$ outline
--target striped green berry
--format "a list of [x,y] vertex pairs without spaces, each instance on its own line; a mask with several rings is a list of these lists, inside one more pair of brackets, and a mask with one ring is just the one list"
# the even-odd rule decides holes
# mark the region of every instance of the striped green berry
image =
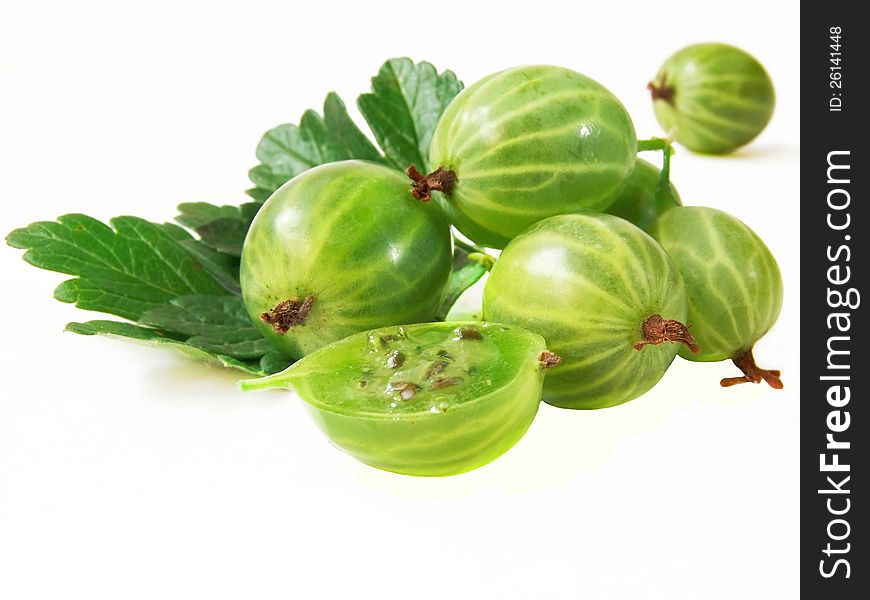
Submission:
[[736,47],[720,43],[703,43],[686,47],[668,58],[648,87],[651,91],[656,115],[660,124],[676,141],[696,152],[718,154],[730,152],[748,143],[761,133],[771,119],[775,103],[775,94],[772,81],[762,65],[751,55]]
[[660,183],[661,174],[660,170],[650,163],[642,159],[638,159],[635,167],[624,186],[615,199],[606,210],[607,213],[620,217],[647,231],[657,217],[675,206],[681,205],[680,197],[674,185],[670,184],[669,193],[662,194],[657,193]]
[[316,351],[277,375],[242,383],[244,390],[277,387],[294,389],[304,401],[318,424],[334,444],[364,463],[383,469],[411,475],[435,476],[452,475],[480,467],[504,453],[521,438],[533,420],[539,406],[545,369],[559,363],[558,357],[548,352],[541,336],[516,327],[476,322],[453,322],[390,327],[351,336]]
[[550,349],[563,358],[563,364],[546,378],[543,401],[560,407],[584,409],[602,408],[624,403],[645,393],[661,378],[678,352],[678,341],[694,347],[693,339],[683,324],[687,314],[687,299],[682,279],[667,253],[648,235],[627,221],[611,215],[590,213],[552,217],[541,221],[514,239],[504,250],[492,270],[484,290],[483,307],[485,319],[520,326],[543,335]]
[[677,207],[660,216],[651,229],[651,233],[673,258],[685,281],[689,302],[688,320],[701,351],[695,355],[681,351],[683,358],[698,361],[718,361],[732,359],[745,373],[744,377],[722,380],[725,386],[746,381],[759,382],[764,379],[774,387],[782,387],[778,371],[764,371],[755,366],[752,356],[753,346],[774,324],[779,314],[783,297],[782,277],[777,262],[763,241],[745,224],[723,211],[704,207]]
[[550,66],[528,66],[510,69],[493,74],[468,87],[451,102],[437,124],[430,147],[430,165],[451,173],[455,181],[449,181],[446,190],[441,179],[417,181],[417,195],[427,197],[429,188],[448,192],[435,195],[451,222],[466,236],[483,246],[502,248],[516,235],[537,221],[553,215],[606,208],[634,166],[636,158],[636,139],[633,124],[624,107],[614,95],[595,81],[571,70]]
[[258,329],[290,358],[298,358],[350,334],[382,326],[431,320],[435,314],[452,268],[452,244],[448,225],[443,216],[409,197],[405,176],[391,169],[362,161],[343,161],[320,166],[300,174],[277,190],[260,209],[247,235],[242,252],[240,279],[246,308]]

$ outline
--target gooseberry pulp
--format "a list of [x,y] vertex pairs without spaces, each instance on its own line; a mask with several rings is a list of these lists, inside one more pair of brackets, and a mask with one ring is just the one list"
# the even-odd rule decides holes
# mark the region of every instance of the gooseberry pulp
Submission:
[[656,116],[661,126],[681,144],[696,152],[717,154],[730,152],[748,143],[761,133],[771,119],[775,104],[775,94],[772,81],[761,63],[748,53],[736,47],[720,43],[701,43],[684,48],[667,59],[652,82],[648,86],[651,92]]
[[661,378],[677,354],[679,342],[696,350],[692,335],[685,326],[687,299],[683,282],[672,260],[650,236],[629,222],[611,215],[590,213],[558,216],[542,220],[514,239],[501,253],[484,287],[483,318],[529,329],[544,336],[550,350],[561,356],[565,363],[546,377],[542,400],[557,407],[584,409],[602,408],[624,403],[645,393]]
[[244,389],[293,388],[306,403],[314,419],[334,444],[364,463],[381,469],[410,475],[437,476],[457,474],[487,464],[511,448],[525,434],[539,407],[544,370],[560,361],[547,351],[543,337],[520,328],[482,322],[443,322],[384,328],[351,336],[312,353],[277,375],[241,383]]
[[388,325],[433,320],[452,268],[452,244],[449,226],[443,215],[408,197],[406,178],[398,171],[363,161],[343,161],[316,167],[297,176],[278,189],[261,208],[251,225],[242,249],[240,280],[246,308],[257,328],[290,358],[299,358],[327,344],[357,332]]
[[428,199],[432,192],[452,223],[466,236],[482,246],[501,248],[528,226],[546,217],[585,210],[604,210],[634,167],[637,149],[635,131],[630,116],[617,98],[599,83],[577,72],[554,66],[525,66],[495,73],[466,88],[451,101],[436,126],[430,147],[429,164],[437,170],[426,176],[409,168],[416,198]]
[[667,193],[659,193],[661,171],[646,160],[638,159],[634,168],[625,185],[605,212],[622,218],[647,231],[656,218],[671,208],[681,205],[680,197],[675,187],[670,183]]
[[677,207],[661,216],[652,227],[651,233],[672,257],[684,279],[689,301],[688,319],[701,351],[693,355],[681,350],[682,357],[696,361],[718,361],[730,359],[744,372],[743,376],[723,379],[721,383],[726,387],[737,383],[766,381],[774,388],[782,388],[779,371],[758,369],[753,357],[753,346],[774,324],[779,314],[783,297],[782,277],[777,262],[760,237],[741,221],[723,211],[704,207]]

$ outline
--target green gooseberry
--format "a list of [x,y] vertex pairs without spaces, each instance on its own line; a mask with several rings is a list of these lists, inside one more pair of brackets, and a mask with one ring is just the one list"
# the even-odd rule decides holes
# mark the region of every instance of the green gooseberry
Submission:
[[459,231],[482,247],[503,248],[510,240],[533,223],[553,215],[606,208],[635,165],[637,146],[633,122],[623,105],[607,88],[579,73],[556,66],[524,66],[497,72],[471,85],[453,99],[437,123],[430,146],[429,164],[438,169],[428,175],[419,174],[413,166],[407,172],[414,181],[413,195],[427,201],[434,189],[436,200]]
[[560,362],[557,357],[547,351],[543,337],[516,327],[480,322],[442,322],[383,328],[351,336],[315,351],[282,372],[262,379],[242,382],[243,389],[285,388],[297,391],[317,423],[334,444],[362,462],[381,469],[410,475],[437,476],[458,474],[489,463],[512,447],[525,433],[538,411],[545,369]]
[[518,326],[543,334],[549,348],[563,358],[564,364],[550,374],[544,384],[543,401],[559,407],[585,409],[604,408],[627,402],[648,391],[663,375],[677,354],[679,342],[694,350],[698,350],[686,326],[687,300],[683,282],[671,258],[649,235],[627,221],[612,215],[591,213],[555,216],[538,222],[508,244],[493,267],[484,288],[483,309],[485,319]]
[[775,323],[782,305],[783,289],[781,273],[775,258],[759,236],[738,219],[722,211],[706,207],[686,206],[672,209],[660,217],[651,228],[651,233],[672,257],[684,279],[689,301],[688,321],[701,351],[693,355],[681,350],[682,357],[695,361],[718,361],[730,359],[744,372],[744,376],[723,379],[721,383],[726,387],[737,383],[766,381],[774,388],[782,388],[779,371],[761,369],[754,363],[753,346]]
[[433,320],[452,269],[452,241],[448,223],[439,211],[430,210],[408,195],[406,178],[398,171],[363,161],[343,161],[316,167],[298,175],[277,190],[260,209],[249,230],[242,249],[240,277],[242,292],[248,313],[259,330],[290,358],[299,358],[327,344],[357,332],[388,325]]
[[775,94],[772,81],[761,63],[748,53],[736,47],[721,43],[702,43],[685,47],[667,59],[652,82],[648,86],[651,92],[656,116],[661,126],[679,143],[696,152],[718,154],[730,152],[748,143],[761,133],[771,119],[775,104]]

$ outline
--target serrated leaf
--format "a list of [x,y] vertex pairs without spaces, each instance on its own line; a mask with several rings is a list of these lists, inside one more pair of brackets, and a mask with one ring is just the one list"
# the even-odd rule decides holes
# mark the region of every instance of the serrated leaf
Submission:
[[207,271],[220,283],[225,290],[233,294],[240,295],[241,291],[239,280],[240,261],[238,257],[219,252],[210,248],[198,240],[189,239],[180,241],[180,245],[190,252],[201,265]]
[[358,97],[357,105],[373,132],[389,163],[403,171],[412,163],[421,171],[428,172],[428,148],[438,119],[448,104],[464,86],[449,69],[438,75],[434,66],[427,62],[415,63],[406,57],[388,60],[372,80],[372,92]]
[[[249,170],[249,179],[258,186],[245,192],[254,199],[265,196],[263,202],[282,185],[288,181],[297,174],[311,167],[305,167],[298,171],[291,167],[286,168],[276,173],[269,164],[260,164]],[[261,140],[260,145],[264,144],[265,136]]]
[[[243,309],[238,280],[239,257],[244,238],[259,205],[290,178],[309,168],[336,160],[362,159],[391,165],[402,170],[412,161],[423,168],[434,125],[444,108],[463,86],[449,70],[439,75],[429,63],[414,64],[406,58],[388,61],[373,80],[373,92],[360,98],[359,104],[386,154],[386,158],[352,120],[342,100],[333,92],[325,99],[322,117],[312,110],[304,113],[299,125],[283,125],[266,132],[256,151],[261,162],[249,172],[255,187],[247,192],[255,201],[236,207],[193,202],[181,205],[177,221],[197,233],[199,240],[177,225],[152,223],[136,217],[117,217],[108,225],[81,214],[64,215],[55,222],[39,222],[13,232],[6,238],[10,246],[26,250],[24,258],[35,266],[75,276],[57,286],[54,297],[86,309],[110,313],[139,323],[100,320],[68,324],[68,330],[85,335],[107,335],[170,348],[184,355],[260,375],[282,370],[291,362],[258,333]],[[445,302],[479,277],[473,270],[473,261],[459,261]]]
[[252,198],[262,201],[284,183],[296,175],[310,168],[333,161],[359,159],[383,163],[384,159],[375,147],[351,119],[342,100],[334,93],[330,93],[324,102],[322,118],[316,111],[309,110],[304,113],[298,126],[293,124],[284,124],[270,130],[263,136],[257,148],[256,154],[261,163],[249,171],[249,178],[258,186],[248,192]]
[[179,340],[173,339],[164,332],[128,323],[106,320],[95,320],[82,323],[73,322],[66,325],[66,330],[82,335],[100,335],[142,343],[149,345],[171,349],[186,357],[218,366],[239,369],[247,373],[260,376],[277,372],[264,370],[259,361],[247,361],[211,352]]
[[259,208],[259,203],[244,203],[239,206],[233,206],[227,205],[219,206],[203,202],[183,203],[177,207],[180,214],[174,220],[195,231],[205,245],[217,251],[237,257],[241,255],[242,246],[248,229]]
[[188,231],[181,227],[172,223],[164,223],[159,225],[174,239],[191,254],[201,267],[214,277],[217,282],[229,292],[238,295],[242,294],[239,282],[239,274],[240,262],[239,258],[213,249],[200,240],[192,239]]
[[258,186],[254,188],[248,189],[245,193],[252,198],[258,203],[262,204],[271,196],[272,190]]
[[191,236],[179,228],[172,229],[134,217],[118,217],[111,220],[111,227],[86,215],[70,214],[58,218],[57,222],[39,222],[12,232],[6,239],[10,246],[26,250],[24,260],[37,267],[77,276],[62,283],[55,291],[55,297],[61,301],[73,303],[80,308],[98,311],[136,320],[147,310],[162,305],[179,296],[196,294],[221,295],[228,293],[191,253],[179,243],[183,235],[192,240]]
[[186,343],[212,353],[225,355],[238,359],[259,359],[266,354],[275,351],[274,346],[252,325],[245,308],[242,298],[237,296],[182,296],[169,303],[152,309],[141,315],[140,324],[186,336]]
[[93,320],[84,323],[74,322],[68,323],[64,330],[83,335],[112,335],[136,340],[147,341],[162,340],[181,341],[182,338],[177,338],[168,332],[124,322],[107,320]]

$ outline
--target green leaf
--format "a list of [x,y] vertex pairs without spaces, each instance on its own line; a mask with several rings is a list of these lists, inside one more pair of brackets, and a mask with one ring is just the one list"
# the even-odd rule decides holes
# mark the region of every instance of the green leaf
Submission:
[[438,119],[448,104],[464,86],[449,69],[438,75],[434,66],[427,62],[414,63],[408,58],[389,59],[372,80],[372,93],[361,95],[357,101],[358,107],[371,128],[389,163],[403,171],[412,163],[422,172],[428,172],[428,148]]
[[201,265],[226,291],[239,296],[241,292],[239,280],[240,259],[237,257],[222,253],[212,249],[199,240],[187,239],[179,242]]
[[207,351],[200,348],[172,338],[165,332],[138,326],[133,324],[106,320],[94,320],[82,323],[73,322],[66,325],[66,330],[83,335],[100,335],[142,343],[149,345],[168,348],[177,352],[188,358],[219,366],[239,369],[249,374],[262,376],[273,373],[278,371],[265,370],[261,364],[265,359],[258,361],[247,361]]
[[249,177],[258,187],[247,191],[251,197],[261,202],[292,177],[310,168],[330,162],[351,159],[360,159],[383,163],[384,159],[375,147],[349,116],[345,105],[336,93],[330,93],[324,102],[323,117],[313,110],[309,110],[304,113],[298,126],[291,124],[284,124],[270,130],[263,136],[257,148],[256,154],[261,163],[249,171]]
[[[257,186],[253,188],[248,189],[245,193],[255,200],[257,203],[262,204],[268,199],[271,194],[273,190]],[[260,167],[255,167],[256,169]]]
[[494,258],[488,254],[482,249],[454,238],[454,260],[452,272],[440,306],[436,314],[436,320],[445,320],[451,309],[463,292],[469,288],[481,278],[494,265]]
[[[256,201],[230,207],[201,202],[180,204],[177,222],[196,233],[198,239],[180,225],[154,223],[132,216],[117,217],[107,225],[86,215],[72,214],[16,230],[7,237],[8,245],[25,250],[24,259],[35,266],[75,276],[56,287],[55,298],[82,308],[116,315],[137,323],[103,320],[68,324],[67,329],[83,335],[106,335],[170,348],[187,356],[261,375],[282,371],[291,362],[265,339],[248,319],[239,290],[239,258],[246,233],[260,205],[279,187],[298,173],[318,165],[339,160],[360,159],[391,165],[403,170],[412,162],[424,168],[429,141],[440,113],[463,86],[449,70],[439,75],[429,63],[414,64],[408,59],[396,59],[386,62],[372,82],[373,92],[358,99],[360,108],[385,152],[385,157],[351,119],[342,100],[332,92],[325,99],[322,115],[310,110],[304,113],[299,125],[280,125],[265,134],[256,150],[260,163],[249,172],[255,186],[246,193]],[[445,313],[458,295],[482,275],[486,261],[477,249],[457,249],[455,269],[445,301]]]
[[242,294],[239,282],[239,275],[240,261],[238,257],[223,253],[213,249],[200,240],[192,239],[187,230],[171,223],[160,224],[167,233],[192,255],[202,268],[212,275],[227,291],[237,295]]
[[276,373],[284,370],[291,365],[293,361],[279,351],[273,351],[263,356],[259,363],[261,371],[270,374]]
[[258,359],[275,350],[274,346],[252,325],[245,308],[242,298],[238,296],[209,296],[197,295],[177,298],[167,304],[152,309],[143,314],[140,320],[140,324],[186,336],[186,343],[211,353],[224,355],[239,359]]
[[23,258],[33,266],[77,276],[56,287],[55,297],[64,302],[74,303],[80,308],[108,313],[136,321],[147,310],[164,304],[179,296],[196,294],[221,295],[228,293],[193,254],[181,245],[182,237],[194,239],[178,227],[170,228],[135,217],[118,217],[111,220],[111,227],[85,215],[72,214],[59,217],[57,222],[39,222],[12,232],[6,239],[10,246],[26,250]]
[[275,348],[270,342],[261,336],[248,318],[242,299],[236,296],[184,296],[148,311],[143,315],[139,324],[102,320],[68,324],[66,330],[84,335],[105,335],[169,348],[195,359],[239,369],[256,374],[269,374],[281,371],[292,362]]
[[131,323],[107,320],[93,320],[84,323],[72,322],[67,324],[64,330],[83,335],[109,335],[143,341],[165,340],[170,341],[181,341],[170,333],[165,331],[144,327]]
[[388,60],[372,80],[373,92],[360,96],[357,104],[385,153],[386,159],[351,119],[342,100],[334,92],[328,95],[324,104],[323,117],[310,110],[304,113],[299,125],[285,124],[268,131],[258,145],[257,156],[261,163],[249,171],[249,178],[257,185],[246,193],[261,204],[279,187],[296,175],[312,167],[339,160],[360,159],[389,164],[403,171],[413,162],[422,170],[427,168],[428,147],[437,121],[444,109],[463,86],[450,70],[439,74],[431,64],[424,62],[415,64],[408,57]]
[[179,204],[178,208],[179,214],[175,220],[185,226],[195,231],[205,245],[217,251],[237,257],[241,255],[242,246],[248,229],[259,208],[259,203],[244,203],[239,206],[233,206],[227,205],[219,206],[203,202]]

